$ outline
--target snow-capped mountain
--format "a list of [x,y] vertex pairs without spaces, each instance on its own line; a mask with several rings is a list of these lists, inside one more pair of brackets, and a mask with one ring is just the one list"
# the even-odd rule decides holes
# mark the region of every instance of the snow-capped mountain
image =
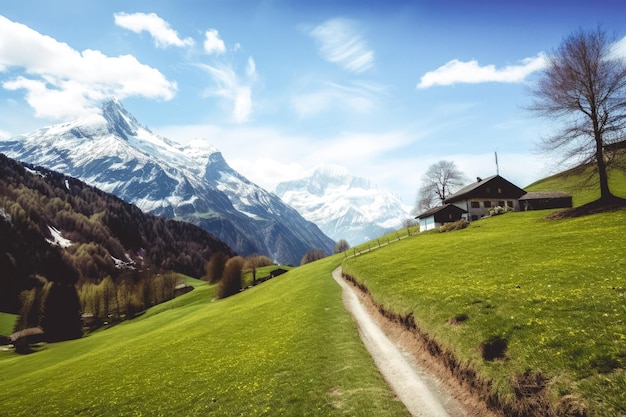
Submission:
[[0,142],[0,151],[11,158],[42,166],[73,176],[136,205],[144,211],[162,216],[184,220],[198,225],[218,237],[240,254],[262,253],[281,263],[298,264],[303,255],[310,249],[321,249],[328,253],[332,252],[335,243],[314,224],[306,220],[294,209],[285,204],[281,199],[251,182],[230,167],[216,148],[200,140],[184,146],[159,136],[140,124],[115,98],[103,103],[101,113],[73,121],[50,126]]
[[345,168],[331,165],[316,168],[310,177],[281,183],[276,188],[275,193],[297,210],[307,219],[318,225],[324,233],[336,240],[345,239],[352,245],[360,244],[401,227],[406,220],[411,218],[408,207],[397,197],[390,192],[372,185],[368,180],[351,175]]

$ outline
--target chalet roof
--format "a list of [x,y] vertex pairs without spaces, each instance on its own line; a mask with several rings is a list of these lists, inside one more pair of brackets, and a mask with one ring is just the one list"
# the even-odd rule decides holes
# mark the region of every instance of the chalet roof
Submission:
[[523,196],[519,198],[520,201],[529,200],[542,199],[565,198],[571,197],[571,195],[565,192],[559,191],[550,191],[546,192],[529,192]]
[[446,205],[442,205],[431,208],[418,215],[416,218],[419,219],[429,217],[437,213],[445,211],[455,211],[457,212],[466,213],[466,210],[450,204],[444,204]]
[[507,193],[500,196],[494,194],[493,197],[514,198],[518,198],[526,193],[525,191],[499,175],[494,175],[484,179],[478,178],[478,181],[475,182],[464,187],[455,193],[447,197],[444,201],[444,203],[452,203],[469,199],[478,195],[481,194],[481,191],[486,189],[488,185],[492,184],[495,186],[506,186],[507,190]]

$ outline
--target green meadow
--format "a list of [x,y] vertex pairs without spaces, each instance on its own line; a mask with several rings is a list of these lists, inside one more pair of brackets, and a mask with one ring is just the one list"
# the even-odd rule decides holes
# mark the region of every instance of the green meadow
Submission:
[[[491,382],[497,396],[505,405],[515,402],[520,393],[515,391],[514,379],[528,372],[541,376],[546,385],[548,399],[556,406],[562,398],[587,408],[588,416],[626,416],[626,252],[626,208],[613,212],[557,221],[545,220],[550,211],[522,212],[510,213],[474,222],[466,229],[449,233],[429,232],[409,237],[398,242],[344,261],[343,269],[367,287],[374,299],[386,309],[401,315],[413,314],[417,326],[477,373],[479,378]],[[487,361],[482,355],[481,344],[495,340],[506,341],[506,351],[502,358]],[[624,178],[615,176],[612,183],[616,194],[626,196]],[[534,190],[553,189],[558,177],[547,184],[534,184]],[[576,198],[579,203],[591,201],[595,196],[588,192]]]
[[[0,416],[65,415],[98,416],[109,415],[300,416],[408,416],[382,378],[360,340],[353,321],[343,307],[340,288],[330,274],[339,265],[367,287],[375,301],[389,311],[404,315],[412,314],[418,327],[490,386],[501,404],[513,404],[521,398],[515,378],[529,374],[538,376],[547,398],[554,406],[570,404],[570,415],[626,416],[626,227],[626,210],[564,220],[545,220],[550,211],[510,213],[474,222],[466,229],[449,233],[425,232],[403,229],[337,255],[301,267],[224,300],[216,300],[217,286],[188,278],[195,290],[151,309],[135,319],[98,330],[79,340],[36,346],[34,354],[22,355],[0,350]],[[533,190],[565,190],[573,193],[576,206],[597,198],[594,189],[579,190],[575,179],[556,176],[528,187]],[[498,339],[507,345],[502,357],[486,360],[480,346]],[[626,176],[613,174],[610,186],[617,195],[626,196]],[[10,334],[16,316],[0,314],[0,334]]]
[[116,415],[287,416],[369,416],[373,415],[406,416],[407,412],[384,382],[362,344],[351,318],[344,310],[340,288],[329,275],[340,262],[340,257],[332,257],[294,270],[227,299],[214,301],[215,287],[194,280],[195,290],[167,303],[157,306],[138,318],[94,333],[79,340],[44,345],[35,353],[25,356],[0,351],[0,415],[25,416],[83,415],[88,416]]

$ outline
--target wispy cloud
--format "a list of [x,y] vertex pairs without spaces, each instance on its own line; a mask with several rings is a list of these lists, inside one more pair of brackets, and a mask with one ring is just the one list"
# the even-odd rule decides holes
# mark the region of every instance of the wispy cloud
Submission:
[[140,33],[144,31],[148,32],[152,37],[156,46],[161,48],[165,48],[170,46],[183,47],[191,46],[195,43],[192,38],[181,39],[176,31],[171,28],[170,24],[154,13],[135,13],[129,14],[124,12],[114,13],[115,24],[121,27],[132,31],[136,33]]
[[459,83],[483,83],[488,82],[517,83],[521,82],[530,74],[544,68],[546,64],[545,55],[541,53],[534,57],[523,59],[519,65],[511,65],[501,68],[497,68],[493,65],[480,66],[477,60],[473,60],[465,62],[455,59],[450,61],[433,71],[428,72],[422,76],[417,86],[418,89],[423,89],[438,85],[443,86],[453,85]]
[[320,49],[320,53],[325,60],[339,65],[346,70],[357,73],[363,72],[373,67],[374,63],[374,52],[368,48],[367,43],[357,31],[355,23],[349,20],[336,18],[328,20],[310,31],[309,35],[313,37],[317,42]]
[[214,29],[210,29],[205,32],[205,40],[203,45],[206,53],[211,54],[221,54],[225,52],[226,48],[223,40],[220,38],[218,30]]
[[323,113],[331,111],[350,111],[360,113],[366,113],[375,109],[379,94],[384,93],[385,89],[373,84],[362,82],[353,82],[349,84],[325,83],[322,88],[312,92],[296,95],[292,100],[292,104],[295,111],[300,117],[311,117]]
[[233,118],[236,122],[241,123],[248,121],[253,110],[252,85],[256,79],[256,70],[254,60],[249,56],[246,67],[246,75],[245,79],[241,79],[235,71],[232,65],[223,63],[211,65],[205,64],[198,65],[209,74],[215,85],[204,92],[205,96],[215,96],[220,97],[232,104],[232,114]]
[[95,102],[114,95],[120,99],[132,96],[139,96],[169,100],[175,95],[177,88],[176,83],[168,80],[159,70],[139,62],[134,56],[128,55],[110,57],[97,50],[87,49],[80,53],[68,45],[38,32],[23,24],[14,22],[0,15],[0,71],[14,70],[16,74],[13,78],[3,81],[2,86],[8,90],[25,90],[27,103],[34,109],[37,117],[60,119],[79,116],[92,111],[95,107]]
[[612,54],[617,58],[626,59],[626,36],[614,43],[612,47]]

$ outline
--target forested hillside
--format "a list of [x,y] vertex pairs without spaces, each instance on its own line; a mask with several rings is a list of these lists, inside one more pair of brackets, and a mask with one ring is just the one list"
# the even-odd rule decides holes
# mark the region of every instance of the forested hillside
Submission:
[[17,312],[19,308],[18,296],[21,291],[35,287],[46,281],[68,284],[73,283],[97,283],[106,277],[116,278],[125,270],[161,272],[174,271],[197,277],[203,276],[205,263],[214,252],[221,251],[230,257],[234,253],[226,244],[194,225],[145,214],[138,208],[73,178],[49,170],[20,163],[0,154],[0,311]]

